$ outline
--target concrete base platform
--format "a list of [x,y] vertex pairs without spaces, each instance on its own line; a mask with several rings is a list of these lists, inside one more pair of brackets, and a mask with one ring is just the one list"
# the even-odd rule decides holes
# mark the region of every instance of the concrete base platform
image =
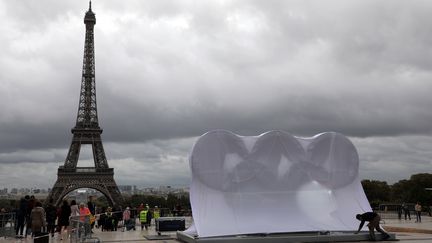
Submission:
[[[354,234],[354,232],[329,232],[325,233],[317,232],[284,233],[272,234],[239,235],[218,237],[202,237],[202,238],[189,235],[183,232],[177,232],[177,240],[188,243],[226,243],[230,242],[239,243],[296,243],[300,242],[304,243],[331,242],[342,242],[369,241],[369,232],[362,232],[358,234]],[[396,240],[395,234],[390,234],[391,237],[386,240]],[[377,240],[381,240],[382,236],[379,232],[376,235]]]
[[144,235],[144,239],[145,238],[148,240],[168,240],[175,239],[175,236],[171,235]]

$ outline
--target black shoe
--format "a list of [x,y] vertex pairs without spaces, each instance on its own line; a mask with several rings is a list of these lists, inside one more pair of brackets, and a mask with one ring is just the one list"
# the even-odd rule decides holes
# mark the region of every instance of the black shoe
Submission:
[[386,240],[390,238],[390,236],[391,235],[387,234],[382,238],[382,240]]

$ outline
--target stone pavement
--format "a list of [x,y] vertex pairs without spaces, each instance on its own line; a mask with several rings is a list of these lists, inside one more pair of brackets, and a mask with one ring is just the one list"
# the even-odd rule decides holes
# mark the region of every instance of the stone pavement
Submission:
[[[383,219],[383,225],[386,230],[390,232],[396,233],[397,237],[401,243],[421,243],[432,242],[432,217],[424,216],[422,219],[422,223],[415,223],[415,219],[404,221],[406,220],[390,219]],[[135,231],[120,231],[103,232],[99,229],[93,229],[94,233],[93,236],[98,238],[103,242],[123,242],[132,243],[143,242],[166,243],[180,242],[175,239],[175,232],[162,232],[163,237],[159,237],[159,239],[153,239],[158,237],[154,226],[150,227],[149,230],[143,230],[138,226]],[[0,238],[0,243],[33,243],[33,239],[29,237],[24,239],[6,238]],[[69,243],[71,240],[60,240],[57,233],[52,239],[50,236],[50,243]]]

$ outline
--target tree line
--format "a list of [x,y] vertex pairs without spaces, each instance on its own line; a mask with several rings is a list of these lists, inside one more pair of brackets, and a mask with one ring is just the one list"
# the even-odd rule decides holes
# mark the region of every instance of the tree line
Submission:
[[375,208],[384,203],[413,203],[420,202],[421,205],[428,206],[432,205],[432,174],[427,173],[413,174],[408,180],[401,180],[396,183],[392,185],[388,185],[386,181],[370,180],[362,180],[362,185],[366,195],[372,208]]

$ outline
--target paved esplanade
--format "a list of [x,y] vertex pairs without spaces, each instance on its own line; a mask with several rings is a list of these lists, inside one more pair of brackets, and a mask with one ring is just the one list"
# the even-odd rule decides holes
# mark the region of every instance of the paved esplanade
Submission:
[[[384,223],[383,226],[396,234],[401,243],[413,243],[432,242],[432,217],[426,216],[422,216],[422,223],[415,223],[415,219],[410,220],[384,219]],[[157,242],[161,243],[180,242],[175,239],[175,232],[164,232],[163,235],[171,236],[171,239],[167,238],[162,240],[148,240],[158,236],[153,224],[148,231],[142,230],[138,225],[136,231],[121,231],[103,232],[99,229],[93,229],[94,233],[93,236],[97,237],[103,242],[126,242],[130,243],[137,242]],[[34,240],[29,237],[26,239],[5,238],[0,238],[0,242],[9,243],[13,242],[32,243]],[[50,242],[59,243],[69,243],[69,240],[61,240],[57,238],[57,232],[54,238],[50,238]]]

